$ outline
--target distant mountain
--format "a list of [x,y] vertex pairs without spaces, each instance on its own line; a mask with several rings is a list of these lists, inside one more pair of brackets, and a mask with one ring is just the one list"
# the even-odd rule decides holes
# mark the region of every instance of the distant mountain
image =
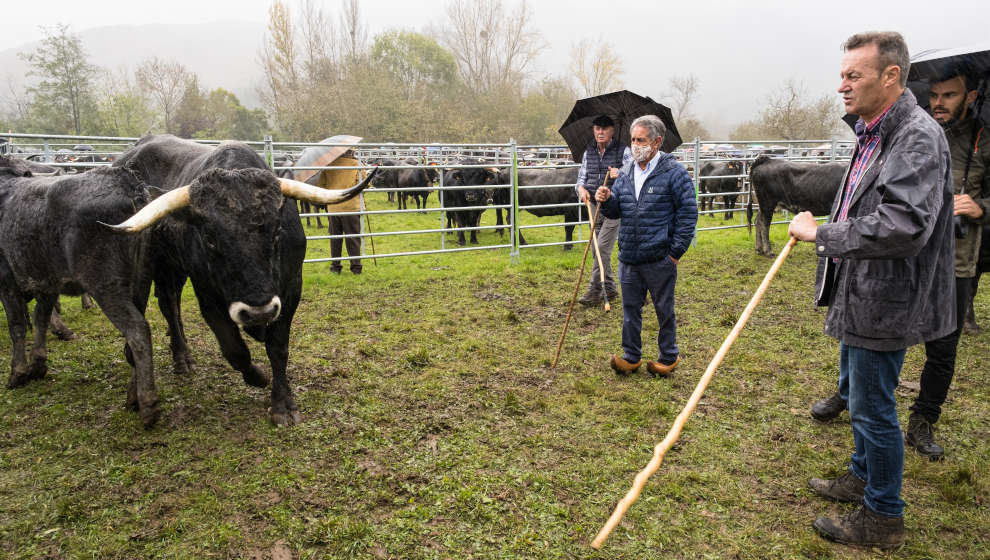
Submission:
[[[116,69],[124,65],[131,73],[144,61],[155,56],[167,60],[175,60],[198,75],[201,86],[210,89],[221,87],[234,93],[243,105],[254,108],[260,104],[255,88],[262,78],[258,56],[266,31],[264,23],[230,22],[215,22],[200,24],[157,24],[104,26],[75,32],[79,37],[91,63],[104,68]],[[18,57],[18,53],[34,51],[41,42],[37,41],[0,52],[0,91],[6,96],[8,80],[19,88],[24,83],[29,66]]]

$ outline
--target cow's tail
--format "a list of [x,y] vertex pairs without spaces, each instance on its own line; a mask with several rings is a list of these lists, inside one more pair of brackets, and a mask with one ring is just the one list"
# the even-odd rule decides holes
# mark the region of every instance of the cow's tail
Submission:
[[747,220],[747,229],[748,237],[752,235],[753,202],[753,188],[752,179],[750,179],[749,184],[749,189],[748,193],[746,210]]

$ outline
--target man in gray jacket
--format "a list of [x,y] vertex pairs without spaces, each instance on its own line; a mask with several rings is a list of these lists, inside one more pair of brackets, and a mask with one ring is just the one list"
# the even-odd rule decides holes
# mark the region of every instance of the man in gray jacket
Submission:
[[858,143],[844,182],[833,205],[831,221],[819,226],[809,211],[798,214],[792,221],[788,232],[799,240],[813,242],[820,258],[816,286],[816,303],[829,306],[824,332],[840,341],[839,390],[849,407],[855,445],[848,474],[829,480],[814,478],[808,482],[814,492],[829,499],[863,504],[857,511],[837,519],[820,517],[812,525],[822,536],[845,544],[891,548],[904,544],[903,503],[900,494],[903,472],[904,443],[897,417],[895,390],[908,346],[946,336],[956,328],[952,181],[949,149],[939,124],[919,106],[911,91],[905,89],[909,60],[907,46],[899,32],[872,32],[854,35],[845,42],[840,89],[847,113],[860,116],[855,126]]

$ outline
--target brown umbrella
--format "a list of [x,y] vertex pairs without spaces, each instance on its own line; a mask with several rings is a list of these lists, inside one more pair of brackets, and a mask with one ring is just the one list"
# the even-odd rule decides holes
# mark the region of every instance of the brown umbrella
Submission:
[[[344,145],[311,146],[304,149],[301,153],[299,159],[295,162],[294,167],[318,167],[327,166],[351,148],[352,145],[361,141],[362,137],[347,135],[337,135],[321,140],[319,144],[342,144]],[[318,180],[319,169],[302,169],[294,171],[295,180],[309,183],[315,185]]]

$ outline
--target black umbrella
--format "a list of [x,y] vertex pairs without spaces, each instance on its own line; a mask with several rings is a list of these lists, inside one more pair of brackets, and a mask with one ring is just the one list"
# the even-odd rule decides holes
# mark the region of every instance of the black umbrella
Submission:
[[630,142],[629,125],[638,117],[652,114],[658,116],[667,128],[667,133],[663,139],[661,151],[670,152],[677,148],[682,142],[673,119],[670,109],[648,97],[641,96],[625,90],[577,100],[570,114],[558,131],[564,139],[571,151],[573,161],[580,163],[587,145],[593,141],[592,120],[601,115],[608,115],[615,123],[619,142],[628,146]]

